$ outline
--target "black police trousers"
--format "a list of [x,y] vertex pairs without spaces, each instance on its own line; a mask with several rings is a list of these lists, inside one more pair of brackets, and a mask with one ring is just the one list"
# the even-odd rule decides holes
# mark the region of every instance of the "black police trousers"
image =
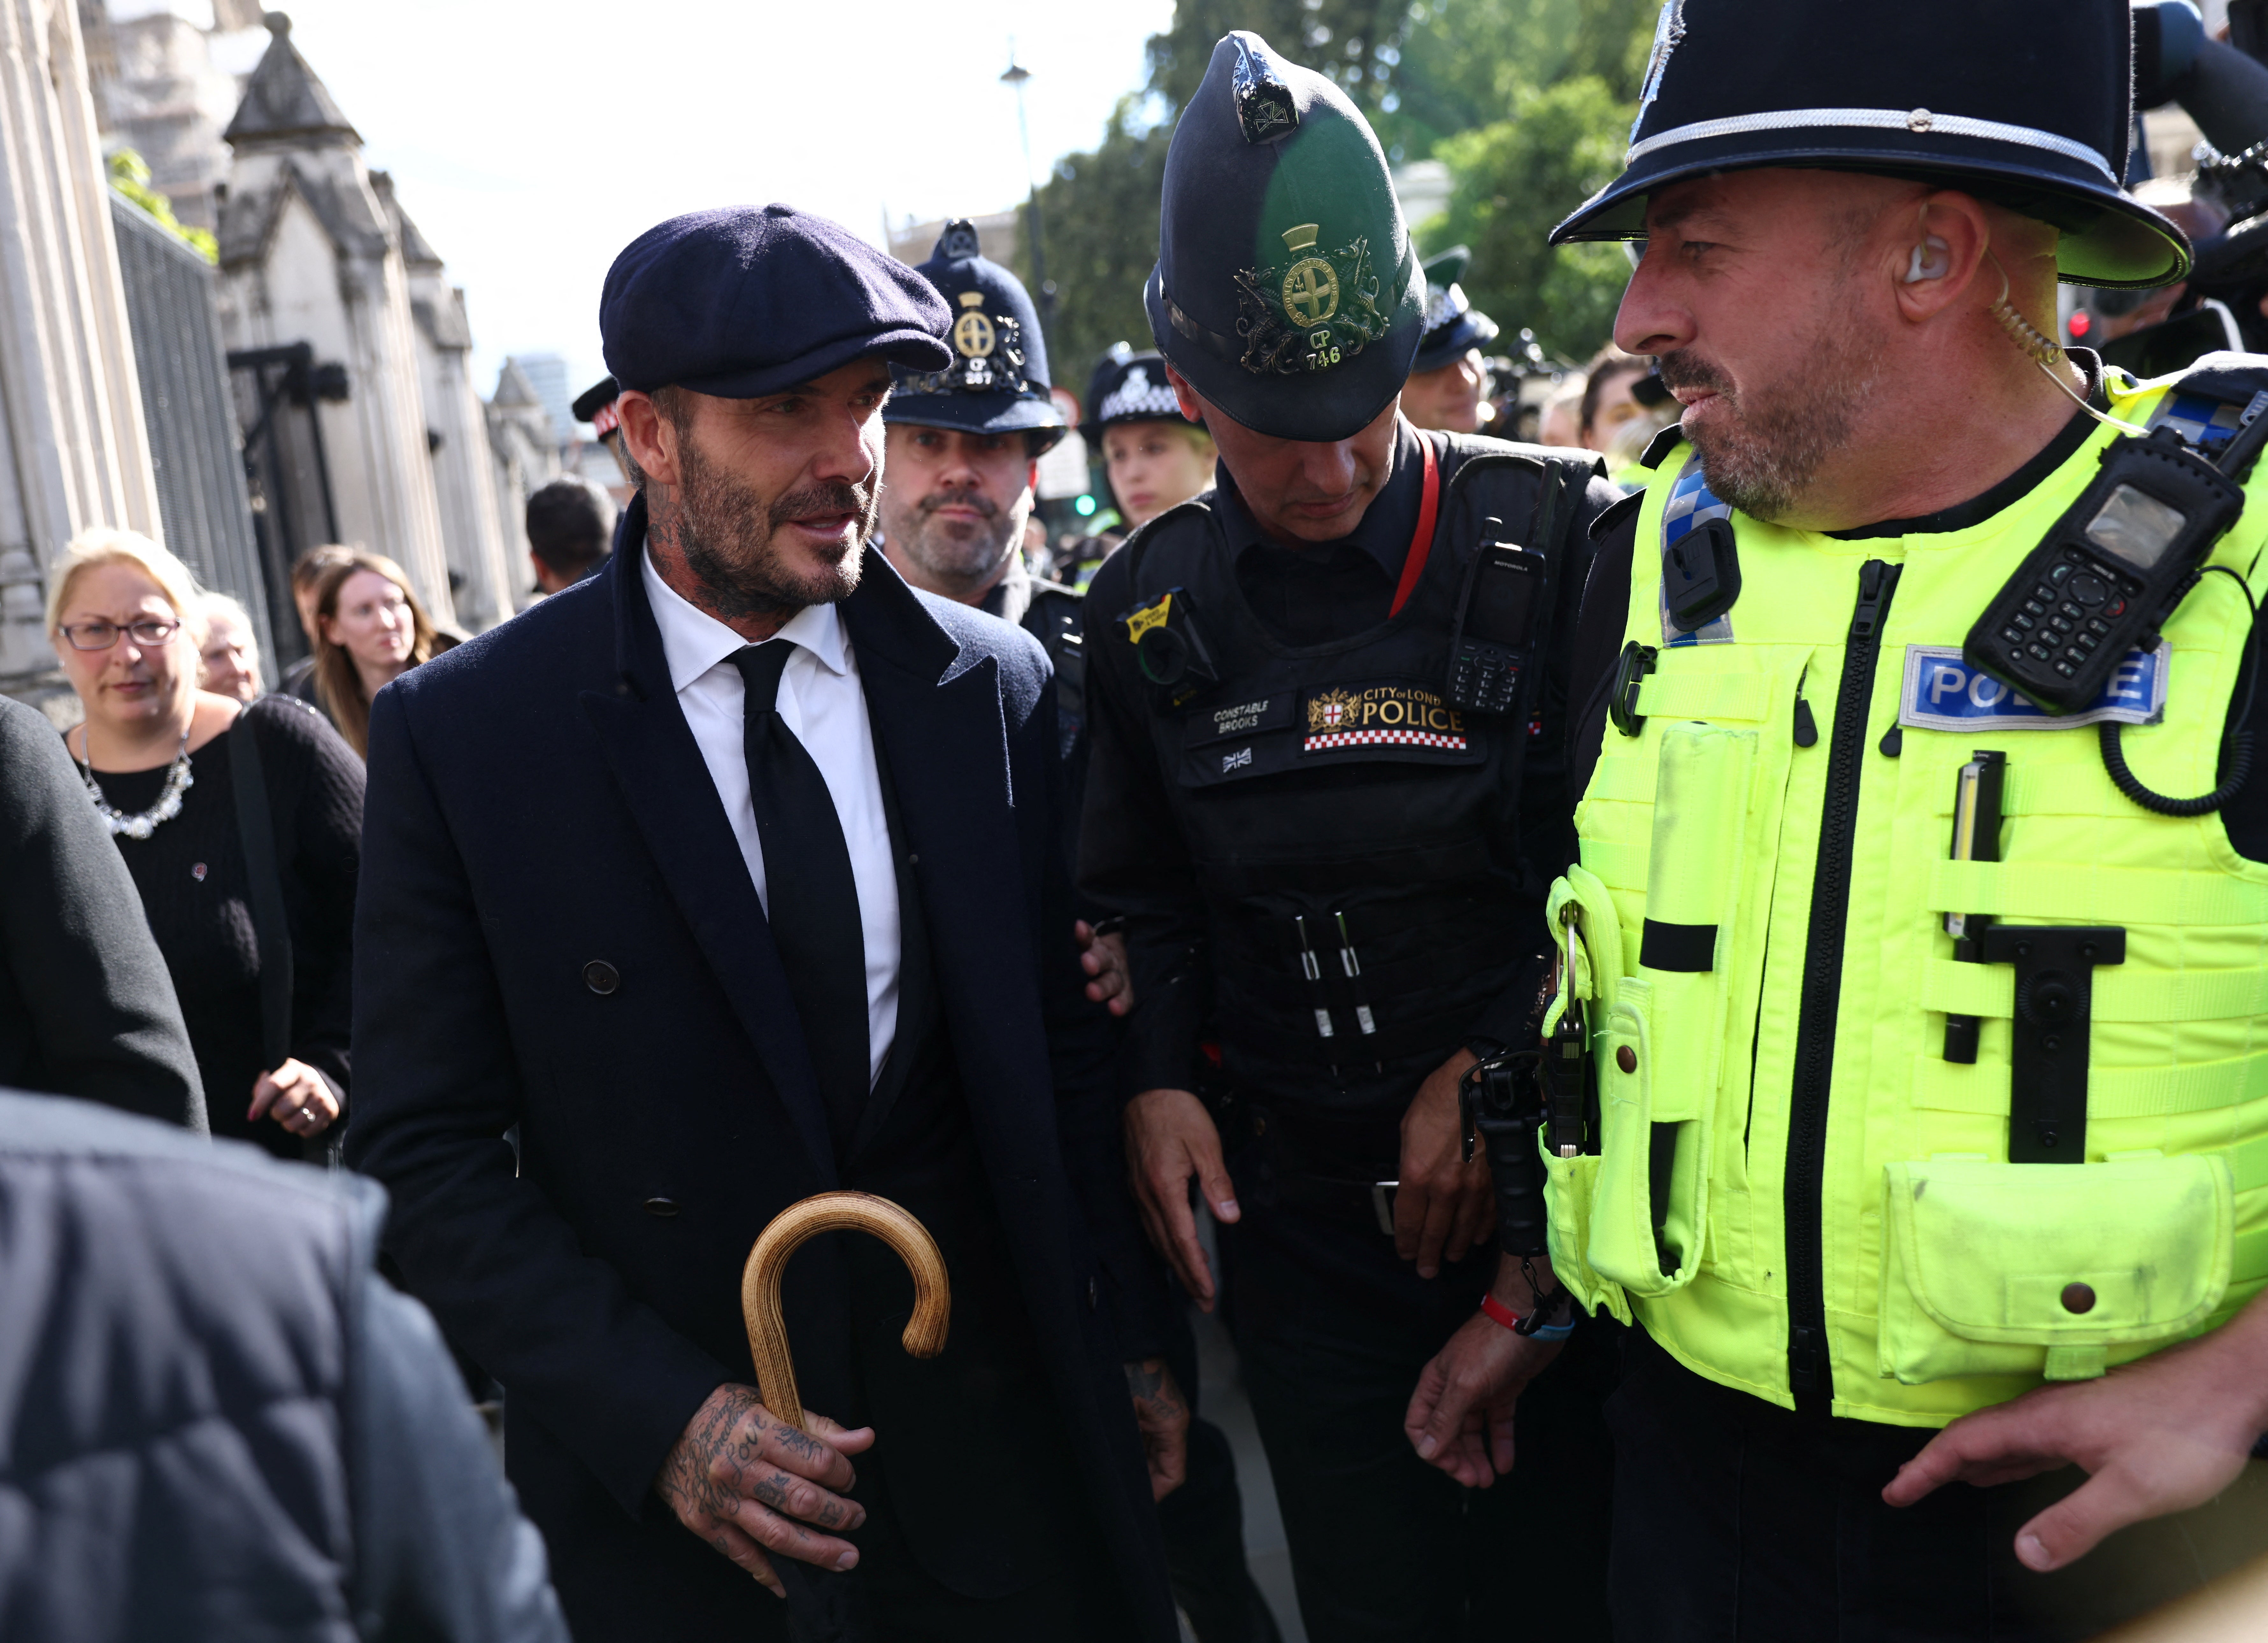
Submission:
[[1246,1194],[1241,1223],[1219,1227],[1228,1324],[1271,1471],[1287,1538],[1302,1617],[1311,1643],[1432,1643],[1537,1638],[1575,1643],[1608,1636],[1605,1577],[1613,1477],[1602,1409],[1619,1356],[1612,1323],[1587,1322],[1518,1406],[1516,1470],[1485,1490],[1468,1490],[1415,1455],[1403,1426],[1422,1367],[1475,1312],[1496,1267],[1492,1244],[1424,1281],[1377,1229],[1256,1204]]
[[2019,1527],[2085,1481],[2076,1468],[1990,1489],[1948,1485],[1907,1509],[1887,1507],[1880,1492],[1933,1432],[1795,1413],[1710,1381],[1682,1367],[1641,1330],[1628,1330],[1624,1380],[1608,1404],[1616,1455],[1612,1595],[1616,1636],[1632,1643],[2076,1643],[2233,1568],[2268,1545],[2268,1465],[2257,1463],[2214,1504],[2125,1529],[2066,1569],[2044,1576],[2024,1568],[2013,1553]]

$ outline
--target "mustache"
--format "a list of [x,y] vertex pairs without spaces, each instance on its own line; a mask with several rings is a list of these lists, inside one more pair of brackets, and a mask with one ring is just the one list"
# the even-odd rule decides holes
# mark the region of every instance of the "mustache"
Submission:
[[970,508],[988,520],[996,518],[999,512],[998,505],[977,491],[948,489],[924,496],[918,504],[919,511],[925,516],[932,515],[945,506],[954,505]]
[[829,482],[792,491],[776,500],[768,510],[770,525],[774,528],[799,520],[846,513],[862,521],[871,519],[874,500],[874,488],[871,483]]
[[1659,372],[1664,385],[1673,389],[1683,387],[1700,388],[1730,396],[1733,386],[1729,377],[1716,366],[1687,350],[1678,350],[1658,357]]

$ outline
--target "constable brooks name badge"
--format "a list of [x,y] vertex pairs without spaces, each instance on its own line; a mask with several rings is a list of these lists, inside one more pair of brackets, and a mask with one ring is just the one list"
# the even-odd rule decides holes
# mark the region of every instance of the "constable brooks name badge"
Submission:
[[1958,647],[1908,645],[1898,719],[1902,726],[1953,732],[1980,728],[2058,730],[2110,722],[2150,726],[2161,720],[2168,693],[2170,645],[2162,643],[2154,653],[2133,650],[2117,665],[2095,702],[2084,711],[2056,717],[1964,661]]

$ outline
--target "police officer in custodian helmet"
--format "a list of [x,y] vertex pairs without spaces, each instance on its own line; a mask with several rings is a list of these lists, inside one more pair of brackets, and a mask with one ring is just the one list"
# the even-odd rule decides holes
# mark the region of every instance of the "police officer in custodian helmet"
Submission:
[[[2173,225],[2118,193],[2129,130],[2130,26],[2124,0],[2029,0],[1856,8],[1813,0],[1675,0],[1664,8],[1624,173],[1559,227],[1557,239],[1642,239],[1616,340],[1658,360],[1684,416],[1646,453],[1645,487],[1603,519],[1572,661],[1580,860],[1551,892],[1568,958],[1550,1042],[1588,1060],[1594,1101],[1547,1130],[1550,1286],[1636,1325],[1613,1411],[1617,1636],[2034,1639],[2091,1636],[2268,1541],[2268,1490],[2245,1459],[2268,1420],[2268,775],[2252,758],[2257,604],[2268,583],[2267,357],[2212,354],[2177,377],[2139,383],[2052,343],[2057,281],[2140,289],[2181,277],[2190,250]],[[1414,1440],[1454,1473],[1550,1348],[1469,1327],[1420,1386]]]
[[[1145,296],[1180,405],[1210,430],[1220,452],[1217,488],[1152,520],[1099,571],[1089,594],[1091,770],[1080,860],[1083,892],[1125,916],[1137,998],[1127,1055],[1129,1155],[1149,1232],[1202,1306],[1222,1298],[1277,1486],[1309,1637],[1439,1639],[1509,1600],[1534,1624],[1598,1634],[1609,1462],[1596,1401],[1611,1329],[1587,1323],[1521,1416],[1522,1477],[1484,1493],[1441,1477],[1410,1453],[1402,1420],[1418,1370],[1481,1302],[1492,1276],[1488,1174],[1460,1160],[1457,1079],[1480,1054],[1531,1039],[1550,949],[1540,895],[1572,851],[1560,755],[1565,699],[1552,637],[1572,620],[1589,519],[1614,499],[1588,459],[1412,428],[1396,406],[1424,323],[1425,286],[1376,138],[1340,89],[1242,32],[1223,38],[1171,141],[1158,260]],[[1500,1551],[1510,1544],[1562,1577],[1511,1597]],[[1220,1228],[1219,1282],[1197,1242],[1188,1193],[1192,1175]]]
[[1023,553],[1027,526],[1035,506],[1037,460],[1063,438],[1068,422],[1051,397],[1045,343],[1031,298],[1012,271],[983,256],[974,224],[958,218],[947,224],[931,257],[917,269],[940,291],[953,313],[951,364],[934,373],[895,369],[893,395],[885,408],[887,475],[880,502],[886,554],[910,584],[1022,626],[1046,648],[1055,674],[1060,738],[1071,765],[1069,792],[1076,795],[1083,776],[1084,661],[1079,592],[1029,575]]

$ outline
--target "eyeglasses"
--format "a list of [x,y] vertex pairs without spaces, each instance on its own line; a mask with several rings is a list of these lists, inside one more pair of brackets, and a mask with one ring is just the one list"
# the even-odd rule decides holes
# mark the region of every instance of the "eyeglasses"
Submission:
[[181,627],[180,622],[152,618],[121,626],[103,620],[61,627],[61,630],[73,649],[82,652],[107,651],[115,645],[122,633],[130,635],[136,644],[145,648],[159,647],[170,642]]

